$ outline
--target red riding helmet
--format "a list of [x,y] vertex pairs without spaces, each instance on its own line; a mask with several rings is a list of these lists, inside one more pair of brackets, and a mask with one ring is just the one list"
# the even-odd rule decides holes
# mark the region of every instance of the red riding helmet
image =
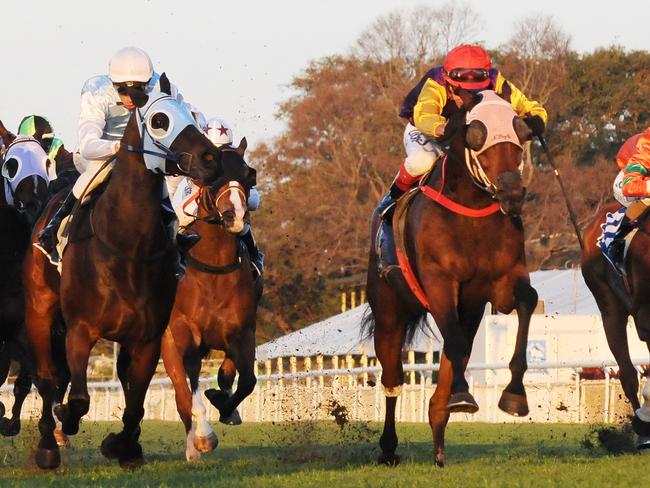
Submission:
[[445,81],[450,85],[470,90],[477,90],[487,88],[490,83],[491,58],[485,50],[479,46],[465,44],[456,47],[449,52],[444,61],[443,67],[445,74]]

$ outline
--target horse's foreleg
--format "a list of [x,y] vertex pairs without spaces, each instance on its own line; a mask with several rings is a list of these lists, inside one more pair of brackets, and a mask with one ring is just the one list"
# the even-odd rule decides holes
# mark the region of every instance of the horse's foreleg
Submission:
[[[236,388],[232,396],[222,388],[220,391],[212,390],[208,390],[204,393],[210,401],[220,412],[220,422],[232,425],[241,424],[241,419],[236,411],[237,406],[248,396],[252,393],[256,384],[256,378],[254,372],[255,350],[255,339],[254,328],[247,328],[241,335],[239,340],[229,345],[227,349],[227,358],[231,359],[239,375]],[[224,381],[223,385],[227,387],[227,381]]]
[[20,431],[20,415],[24,401],[31,390],[32,382],[32,375],[29,370],[29,366],[24,360],[20,366],[20,370],[14,384],[14,404],[12,408],[12,419],[6,419],[4,418],[0,419],[0,433],[4,436],[16,436]]
[[444,441],[445,430],[450,416],[447,404],[451,395],[452,373],[451,363],[444,353],[441,356],[439,373],[436,388],[430,400],[428,413],[430,426],[432,430],[436,465],[443,467],[445,462]]
[[[4,350],[0,356],[0,385],[4,384],[8,376],[9,371],[11,362],[10,356]],[[0,418],[3,418],[6,412],[4,404],[0,400]],[[6,345],[3,347],[7,347]]]
[[443,351],[451,363],[452,369],[451,395],[447,407],[452,412],[475,413],[479,408],[474,398],[469,392],[469,386],[465,376],[466,359],[469,355],[471,348],[471,342],[468,337],[467,330],[460,321],[458,309],[459,284],[450,280],[444,280],[438,274],[431,272],[422,277],[428,300],[431,307],[430,311],[442,334],[444,342]]
[[[143,464],[144,460],[142,448],[139,442],[140,430],[140,423],[144,415],[144,403],[146,392],[160,357],[161,340],[156,340],[149,343],[131,347],[129,351],[119,354],[124,358],[121,368],[121,381],[125,387],[124,391],[125,397],[125,410],[122,418],[123,424],[123,429],[119,434],[111,433],[102,441],[101,450],[102,454],[110,459],[118,459],[120,465],[124,468],[134,468]],[[123,350],[126,345],[122,345]]]
[[49,288],[40,286],[36,282],[37,271],[30,266],[31,262],[28,258],[23,269],[31,272],[24,275],[25,291],[25,325],[27,336],[35,362],[36,378],[35,383],[42,399],[42,411],[38,426],[41,436],[35,456],[35,460],[38,466],[43,469],[54,469],[60,465],[60,451],[54,436],[55,423],[52,411],[52,407],[57,388],[54,375],[55,369],[52,354],[51,331],[58,298]]
[[74,435],[78,432],[81,418],[89,411],[90,399],[87,387],[87,369],[90,353],[97,339],[89,334],[89,328],[83,323],[79,323],[68,330],[66,337],[66,354],[71,376],[71,385],[67,403],[55,406],[54,413],[62,423],[63,434]]
[[[529,411],[523,379],[524,374],[527,369],[526,351],[528,342],[528,334],[531,317],[537,302],[538,297],[527,276],[521,276],[515,280],[513,289],[514,305],[517,311],[518,324],[515,347],[509,366],[511,374],[511,380],[502,393],[498,405],[501,410],[513,416],[526,416]],[[502,307],[497,307],[502,311]]]
[[[174,386],[177,409],[186,430],[186,459],[190,461],[199,460],[201,452],[206,452],[215,448],[217,443],[216,436],[209,425],[207,430],[205,427],[205,407],[198,391],[193,394],[187,384],[186,378],[189,374],[186,370],[183,359],[191,345],[191,338],[183,336],[178,343],[172,331],[177,329],[170,324],[163,335],[162,346],[162,356],[165,368]],[[193,427],[193,415],[197,415],[199,428],[195,431]],[[190,379],[190,383],[198,386],[198,372],[197,377]],[[208,438],[212,442],[205,442]]]
[[229,416],[224,416],[221,411],[226,409],[228,401],[233,395],[232,387],[237,373],[237,369],[234,360],[226,355],[219,369],[218,374],[218,379],[219,391],[212,389],[206,390],[205,395],[215,407],[219,409],[220,413],[220,422],[230,425],[240,425],[242,421],[236,407]]

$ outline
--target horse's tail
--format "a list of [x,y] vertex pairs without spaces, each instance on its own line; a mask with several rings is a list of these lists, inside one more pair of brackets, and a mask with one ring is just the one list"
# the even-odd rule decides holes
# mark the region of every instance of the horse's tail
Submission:
[[[406,324],[406,329],[404,345],[409,346],[411,345],[417,332],[421,330],[428,334],[435,335],[427,319],[427,313],[424,309],[410,316]],[[364,312],[361,321],[361,332],[362,338],[366,339],[371,337],[374,335],[375,327],[375,318],[369,305]]]

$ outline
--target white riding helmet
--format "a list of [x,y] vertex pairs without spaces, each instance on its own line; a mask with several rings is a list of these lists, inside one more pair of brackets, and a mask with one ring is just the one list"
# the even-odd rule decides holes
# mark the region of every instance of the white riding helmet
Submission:
[[209,119],[204,129],[204,131],[210,141],[217,147],[227,144],[233,144],[233,136],[231,127],[225,120],[214,116],[213,118]]
[[151,60],[146,52],[136,47],[126,47],[114,53],[109,62],[109,77],[113,83],[122,83],[130,81],[147,83],[151,78],[153,74],[153,66]]

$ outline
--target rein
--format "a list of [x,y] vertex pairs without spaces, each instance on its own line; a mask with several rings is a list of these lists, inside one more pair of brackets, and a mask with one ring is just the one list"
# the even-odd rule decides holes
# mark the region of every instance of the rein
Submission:
[[418,188],[423,194],[445,208],[457,214],[473,218],[487,217],[496,213],[500,210],[500,206],[496,202],[486,207],[480,209],[476,209],[465,206],[443,195],[445,180],[447,158],[451,155],[445,150],[446,155],[442,162],[442,179],[440,189],[436,190],[430,186],[421,184]]

